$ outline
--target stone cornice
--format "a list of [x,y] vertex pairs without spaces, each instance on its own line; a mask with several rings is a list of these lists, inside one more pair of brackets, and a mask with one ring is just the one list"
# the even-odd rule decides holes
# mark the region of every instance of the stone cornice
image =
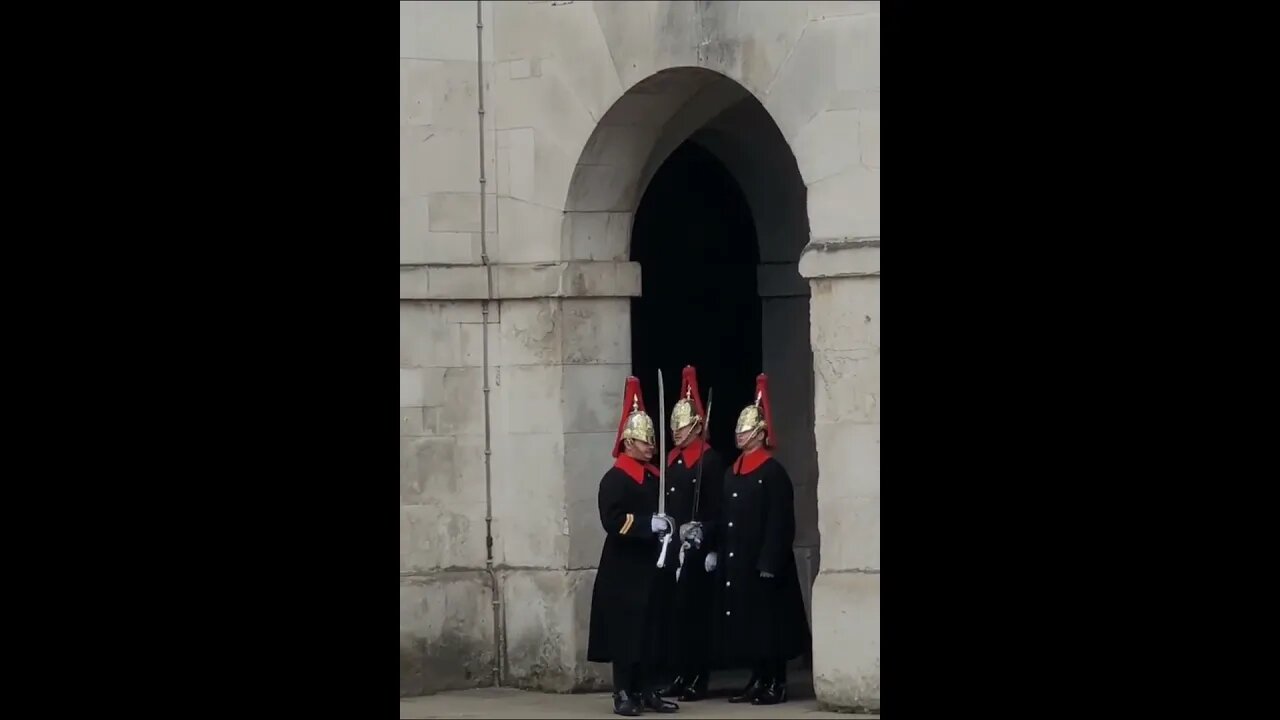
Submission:
[[[635,297],[640,295],[641,287],[640,265],[634,262],[611,262],[568,261],[560,262],[492,265],[494,293],[495,299],[512,299],[592,297]],[[486,268],[482,265],[400,265],[400,300],[481,300],[486,298]]]
[[880,275],[880,236],[870,237],[827,239],[815,239],[808,243],[802,252],[799,263],[799,273],[807,279],[814,279],[838,277],[863,277]]

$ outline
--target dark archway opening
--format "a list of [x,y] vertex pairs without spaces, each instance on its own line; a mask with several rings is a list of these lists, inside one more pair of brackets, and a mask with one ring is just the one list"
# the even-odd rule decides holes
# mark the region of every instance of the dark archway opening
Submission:
[[678,396],[682,368],[690,363],[697,368],[699,385],[705,402],[708,391],[715,388],[709,442],[730,462],[738,455],[732,434],[738,411],[753,400],[755,378],[762,368],[761,300],[757,288],[758,243],[752,214],[739,184],[713,154],[695,142],[685,141],[668,157],[647,186],[634,218],[630,258],[641,265],[642,295],[632,299],[632,372],[641,380],[646,406],[670,446],[669,417],[658,417],[657,371],[664,373],[667,415]]

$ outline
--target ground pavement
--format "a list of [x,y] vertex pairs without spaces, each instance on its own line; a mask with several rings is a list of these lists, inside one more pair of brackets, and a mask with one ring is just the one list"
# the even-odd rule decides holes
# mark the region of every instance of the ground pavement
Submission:
[[[612,701],[610,693],[554,694],[522,691],[508,688],[483,688],[471,690],[445,692],[429,696],[402,699],[400,703],[400,719],[405,720],[425,718],[619,718],[612,714]],[[875,715],[854,715],[822,711],[818,708],[807,671],[794,673],[788,688],[792,696],[787,703],[775,706],[753,706],[749,704],[729,704],[726,699],[733,689],[744,685],[748,675],[727,674],[713,675],[712,697],[702,701],[680,704],[680,712],[672,718],[777,718],[800,719],[838,718],[845,720],[879,717]],[[660,714],[649,712],[643,716],[652,719]]]

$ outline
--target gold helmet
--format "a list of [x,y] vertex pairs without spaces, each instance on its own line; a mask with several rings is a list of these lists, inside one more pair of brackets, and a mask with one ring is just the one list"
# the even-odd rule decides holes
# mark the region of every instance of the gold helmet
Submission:
[[675,404],[672,411],[670,421],[671,429],[673,433],[696,422],[705,418],[705,414],[698,390],[695,367],[691,366],[686,366],[683,371],[681,393],[682,397]]
[[622,441],[629,438],[651,444],[656,444],[654,423],[644,410],[643,402],[638,378],[632,376],[627,378],[625,389],[622,415],[613,450],[613,457],[620,455]]
[[756,397],[753,403],[743,408],[739,415],[735,429],[735,434],[762,430],[766,432],[765,445],[771,447],[775,446],[771,414],[771,407],[767,387],[767,376],[762,373],[757,378]]

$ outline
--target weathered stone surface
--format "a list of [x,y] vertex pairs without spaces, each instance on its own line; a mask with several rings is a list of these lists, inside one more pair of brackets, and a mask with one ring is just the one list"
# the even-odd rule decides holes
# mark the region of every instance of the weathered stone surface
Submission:
[[[547,66],[540,76],[518,79],[508,79],[499,75],[492,80],[493,91],[487,104],[493,114],[497,129],[510,129],[524,127],[536,128],[561,147],[570,150],[582,148],[594,129],[596,121],[575,94],[575,90],[563,76]],[[506,6],[514,3],[501,3]]]
[[[485,557],[484,503],[433,500],[429,505],[401,505],[400,510],[400,573],[426,574],[445,568],[459,568],[483,566]],[[424,439],[429,442],[435,439]]]
[[569,212],[564,215],[562,226],[562,247],[567,259],[580,260],[624,261],[628,260],[630,233],[633,221],[633,213],[587,212]]
[[444,400],[440,408],[440,423],[437,429],[438,434],[461,435],[483,435],[483,373],[480,367],[452,367],[445,370],[443,381],[444,387]]
[[821,20],[831,17],[850,15],[879,14],[881,3],[877,0],[867,0],[857,1],[843,0],[831,1],[822,0],[802,3],[808,6],[810,20]]
[[835,493],[826,493],[820,487],[819,524],[824,543],[822,555],[824,563],[824,570],[880,570],[880,499],[878,493],[872,497],[830,497]]
[[705,3],[702,22],[703,44],[701,65],[736,79],[759,97],[766,97],[783,63],[808,25],[808,9],[803,2],[749,2]]
[[444,303],[406,301],[400,303],[400,368],[451,367],[460,365],[458,324],[447,322],[444,316]]
[[813,633],[814,687],[819,702],[825,706],[858,711],[878,711],[880,706],[880,574],[846,573],[830,573],[825,570],[818,576],[813,589],[813,623],[820,631]]
[[809,222],[812,236],[822,238],[847,237],[880,237],[880,170],[858,167],[848,169],[809,186],[808,193]]
[[814,402],[815,418],[819,423],[832,422],[878,423],[880,419],[880,353],[878,348],[867,347],[853,350],[820,350],[814,354],[814,368],[816,392]]
[[[879,495],[880,485],[880,425],[854,422],[824,423],[815,426],[818,461],[821,467],[840,468],[840,474],[821,478],[817,484],[819,508],[825,507],[826,500],[837,500],[844,497],[870,497]],[[820,509],[818,519],[818,527],[822,528],[823,514]]]
[[[435,192],[428,196],[429,230],[433,232],[480,232],[480,194],[476,192]],[[486,200],[485,215],[488,231],[498,226],[498,209],[495,196],[487,196]],[[479,187],[477,182],[473,187]]]
[[559,432],[562,426],[562,368],[558,365],[511,365],[496,368],[494,382],[501,390],[497,405],[503,417],[503,432],[514,434]]
[[[545,433],[509,434],[494,445],[493,470],[495,529],[497,540],[495,554],[499,563],[506,566],[544,568],[565,568],[568,556],[569,538],[564,500],[563,459],[563,434]],[[536,406],[530,406],[531,419],[538,419],[540,414]]]
[[[431,193],[478,192],[480,172],[477,129],[474,125],[468,129],[450,130],[432,126],[409,126],[400,128],[400,197],[424,196]],[[485,153],[485,173],[488,179],[495,176],[494,149],[491,138],[487,138]],[[494,192],[491,186],[486,192]]]
[[[861,165],[860,120],[861,111],[852,110],[821,112],[801,129],[791,143],[801,173],[807,185],[811,185]],[[878,141],[878,124],[876,136]]]
[[502,364],[507,366],[522,365],[557,365],[561,360],[561,312],[559,299],[505,300],[500,333],[503,347]]
[[871,277],[880,275],[880,237],[854,237],[837,239],[815,239],[805,249],[801,256],[799,270],[803,277],[814,279],[814,286],[830,287],[831,283],[818,283],[818,278],[869,278],[867,286],[876,288],[878,298],[878,279]]
[[561,305],[561,315],[563,322],[563,362],[574,364],[610,364],[629,363],[631,359],[630,299],[626,298],[607,298],[575,299],[565,298]]
[[589,2],[610,51],[610,58],[623,87],[628,89],[664,68],[698,65],[697,47],[700,41],[698,36],[697,3],[685,2]]
[[504,597],[508,599],[504,607],[507,637],[507,681],[510,686],[556,692],[568,692],[573,689],[575,674],[575,629],[572,587],[565,570],[514,570],[501,572]]
[[613,465],[612,443],[616,435],[616,425],[611,431],[594,433],[568,433],[564,434],[565,452],[565,464],[564,473],[570,537],[569,568],[597,567],[605,536],[598,510],[599,483],[605,472]]
[[[494,298],[502,300],[577,297],[632,297],[641,294],[639,263],[583,261],[492,265]],[[402,300],[435,300],[439,301],[480,300],[487,296],[486,268],[480,265],[458,266],[401,266],[400,271],[400,292]]]
[[538,205],[511,197],[497,197],[499,230],[503,237],[501,263],[525,263],[554,262],[560,260],[562,211],[554,208]]
[[837,278],[812,280],[812,307],[811,342],[813,347],[825,350],[847,350],[871,347],[880,348],[880,283],[878,278],[856,279]]
[[489,609],[491,593],[485,572],[440,572],[428,578],[400,579],[400,696],[415,696],[450,689],[465,688],[491,683],[494,654],[492,614]]
[[582,432],[591,433],[602,432],[612,429],[616,431],[620,409],[619,399],[631,366],[629,362],[625,364],[601,364],[563,365],[563,386],[565,390],[563,405],[564,431],[570,433]]
[[444,380],[445,368],[400,368],[400,405],[404,407],[419,406],[438,406],[444,401]]
[[[426,61],[401,58],[400,63],[401,101],[401,126],[429,126],[436,131],[465,131],[475,133],[479,119],[479,100],[477,90],[477,67],[473,59],[468,61]],[[492,63],[486,63],[486,106],[492,91]],[[486,131],[491,133],[495,123],[486,113]],[[469,165],[474,166],[476,154]],[[471,39],[474,44],[474,28]],[[478,150],[473,143],[473,152]]]
[[[473,66],[477,56],[476,3],[465,0],[450,0],[430,3],[400,1],[400,57],[443,60],[470,60]],[[482,39],[487,48],[493,48],[494,3],[481,3]]]

